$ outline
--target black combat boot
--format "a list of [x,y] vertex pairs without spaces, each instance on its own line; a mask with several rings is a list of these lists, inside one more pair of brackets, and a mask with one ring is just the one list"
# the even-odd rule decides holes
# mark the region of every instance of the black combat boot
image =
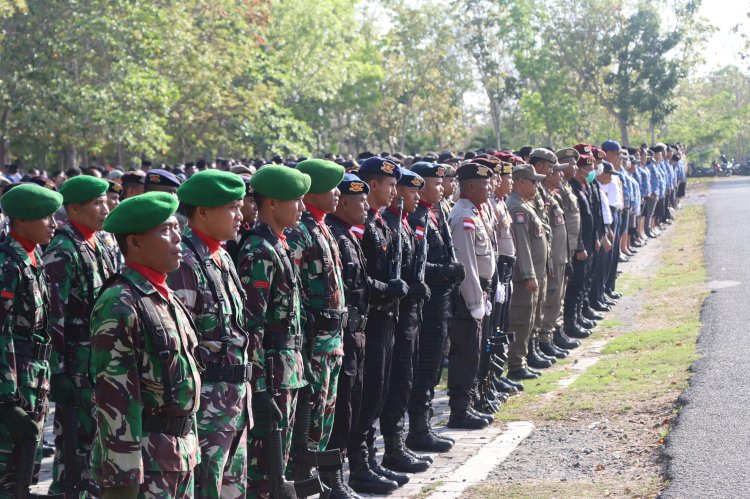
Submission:
[[581,328],[575,321],[573,318],[564,318],[565,322],[564,326],[563,331],[566,335],[572,338],[584,339],[591,335],[591,330]]
[[484,420],[489,424],[490,424],[495,421],[494,420],[494,416],[488,413],[485,413],[476,409],[472,407],[469,407],[468,410],[469,413]]
[[534,334],[534,339],[532,343],[533,344],[537,354],[540,358],[551,360],[552,364],[556,363],[557,359],[555,356],[548,355],[543,352],[540,347],[540,339],[539,341],[540,334],[540,330],[536,330]]
[[600,315],[596,311],[589,307],[583,307],[582,312],[582,316],[586,318],[591,320],[598,321],[604,319],[604,316]]
[[358,499],[362,496],[357,495],[354,490],[343,482],[342,467],[338,466],[339,467],[323,468],[319,469],[319,476],[322,483],[330,489],[327,496],[330,499]]
[[394,471],[385,467],[379,463],[376,458],[377,452],[377,448],[373,446],[368,448],[368,462],[371,470],[379,475],[397,483],[398,486],[402,486],[409,482],[409,476],[405,474]]
[[527,358],[527,364],[531,367],[537,369],[543,369],[551,367],[553,363],[553,361],[546,357],[540,356],[538,352],[537,340],[534,338],[529,341],[529,344]]
[[399,433],[398,435],[384,436],[385,450],[382,462],[383,467],[399,472],[412,473],[424,472],[429,468],[430,463],[415,458],[407,452],[406,452],[402,436]]
[[350,473],[349,480],[349,486],[355,491],[361,493],[384,495],[388,494],[398,489],[399,484],[382,476],[371,469],[368,462],[363,453],[349,454]]
[[539,348],[542,353],[547,356],[552,356],[558,359],[562,359],[568,356],[569,352],[565,350],[558,348],[553,342],[547,343],[539,341]]
[[453,442],[434,436],[430,431],[429,418],[427,413],[416,414],[410,412],[409,419],[409,429],[405,443],[410,450],[424,452],[448,452],[453,446]]
[[432,428],[431,421],[434,414],[434,408],[430,407],[428,415],[427,422],[428,428],[430,433],[436,438],[449,441],[451,444],[455,444],[455,439],[452,438],[446,435],[442,435],[437,432]]
[[561,328],[555,330],[553,334],[553,343],[560,348],[567,350],[571,350],[579,347],[581,343],[577,340],[571,338],[567,336]]
[[485,429],[489,424],[486,420],[474,415],[469,412],[468,409],[452,409],[447,426],[454,429]]

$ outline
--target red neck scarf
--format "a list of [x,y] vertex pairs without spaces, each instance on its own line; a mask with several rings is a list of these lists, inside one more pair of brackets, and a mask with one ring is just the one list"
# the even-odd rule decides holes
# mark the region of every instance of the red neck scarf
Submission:
[[167,274],[165,273],[158,272],[148,267],[136,263],[128,262],[126,265],[145,277],[165,299],[170,300],[171,295],[171,291],[166,283]]
[[[394,207],[390,206],[386,208],[386,209],[394,215],[397,216],[399,215],[399,210]],[[408,215],[408,214],[404,209],[401,214],[401,219],[402,221],[406,219]]]
[[19,243],[23,248],[31,261],[32,265],[36,267],[37,265],[35,250],[37,246],[35,243],[19,235],[12,228],[9,235]]
[[420,200],[419,203],[420,206],[430,209],[432,209],[433,205],[422,200]]
[[325,212],[319,209],[318,208],[308,204],[305,205],[307,210],[311,215],[318,223],[322,223],[325,218],[326,214]]
[[199,230],[195,228],[191,227],[191,230],[206,244],[213,259],[217,264],[217,265],[221,266],[221,254],[220,256],[221,243],[209,236],[203,233]]
[[79,223],[69,219],[70,223],[78,230],[83,237],[85,241],[88,245],[93,247],[95,243],[94,238],[96,231]]

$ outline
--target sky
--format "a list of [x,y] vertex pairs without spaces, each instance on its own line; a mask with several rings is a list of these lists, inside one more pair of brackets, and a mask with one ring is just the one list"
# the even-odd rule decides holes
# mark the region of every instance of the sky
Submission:
[[700,71],[706,73],[730,64],[742,65],[738,55],[744,43],[740,34],[730,32],[731,28],[741,22],[740,30],[745,33],[750,34],[750,18],[746,17],[750,9],[750,0],[704,0],[699,14],[709,20],[717,29],[705,48],[704,53],[705,62]]

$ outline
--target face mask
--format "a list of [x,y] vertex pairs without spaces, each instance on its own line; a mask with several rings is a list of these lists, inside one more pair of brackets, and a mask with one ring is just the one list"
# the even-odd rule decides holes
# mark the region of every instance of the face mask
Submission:
[[601,175],[603,172],[603,167],[604,169],[603,163],[600,163],[597,167],[596,171],[596,175]]
[[595,179],[596,175],[596,171],[590,171],[592,172],[588,172],[586,179],[587,184],[591,184]]

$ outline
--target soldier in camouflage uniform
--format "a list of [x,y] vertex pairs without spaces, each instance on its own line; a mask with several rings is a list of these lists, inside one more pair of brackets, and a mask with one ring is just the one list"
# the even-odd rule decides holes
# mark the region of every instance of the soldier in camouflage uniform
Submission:
[[[265,497],[269,495],[268,465],[264,439],[269,435],[271,423],[270,418],[274,418],[282,430],[283,469],[288,459],[294,423],[297,391],[309,385],[304,376],[302,353],[301,305],[297,272],[291,258],[292,253],[282,232],[298,224],[303,209],[302,196],[309,190],[310,177],[289,167],[273,165],[262,168],[253,177],[251,183],[255,193],[260,219],[239,251],[238,272],[247,297],[245,308],[246,327],[250,337],[249,348],[252,366],[252,400],[255,425],[248,435],[248,497]],[[273,358],[273,385],[269,387],[267,365],[268,358]]]
[[[313,385],[311,400],[311,425],[309,431],[309,443],[320,452],[326,450],[333,426],[338,378],[344,353],[342,331],[347,315],[344,299],[344,287],[339,249],[325,221],[326,214],[334,212],[338,203],[339,191],[337,187],[344,175],[344,167],[326,160],[310,159],[301,162],[296,166],[297,170],[310,176],[311,180],[310,188],[304,199],[305,208],[299,225],[287,233],[288,242],[299,270],[305,325],[305,361],[309,363]],[[339,495],[345,489],[335,468],[320,470],[322,479]]]
[[254,226],[257,219],[257,208],[255,202],[254,193],[250,183],[251,175],[239,175],[245,185],[245,194],[241,208],[243,220],[237,235],[235,239],[226,242],[225,247],[234,262],[236,262],[240,248],[250,233],[250,229]]
[[[65,182],[60,189],[68,221],[59,229],[44,253],[43,259],[50,289],[50,329],[54,350],[50,363],[52,373],[50,399],[57,404],[54,418],[55,452],[51,492],[61,493],[68,478],[75,483],[88,478],[88,459],[96,428],[96,411],[94,401],[94,389],[89,374],[90,340],[89,320],[92,307],[102,285],[116,269],[98,235],[109,212],[107,197],[108,181],[91,176],[76,176]],[[65,445],[74,445],[78,459],[75,463],[63,462]],[[75,415],[76,423],[68,427],[77,429],[74,435],[64,434],[65,414]],[[74,467],[72,475],[68,477],[65,471],[65,465]]]
[[199,342],[198,355],[205,370],[202,374],[201,404],[197,417],[201,457],[201,462],[196,470],[195,491],[197,497],[216,498],[244,498],[247,472],[246,455],[248,423],[252,421],[250,413],[250,370],[248,350],[248,336],[244,328],[243,303],[243,289],[231,258],[220,242],[235,238],[241,221],[241,201],[245,192],[244,183],[236,174],[216,170],[206,170],[193,176],[179,187],[177,194],[189,221],[182,233],[183,261],[179,269],[169,274],[168,283],[190,312],[195,322]]
[[0,292],[0,497],[10,497],[15,481],[20,447],[23,442],[33,441],[37,451],[34,461],[37,466],[42,461],[39,446],[46,413],[50,370],[48,361],[52,349],[48,326],[48,292],[40,254],[35,247],[39,244],[46,244],[51,240],[56,224],[53,215],[62,203],[62,195],[34,184],[23,184],[15,187],[5,195],[0,203],[5,214],[11,219],[11,229],[7,239],[0,246],[0,277],[3,283]]
[[167,273],[178,268],[182,257],[178,222],[174,216],[178,203],[176,197],[168,193],[152,192],[126,199],[105,220],[104,229],[115,234],[126,262],[124,269],[105,284],[94,306],[91,317],[91,367],[95,380],[97,430],[91,457],[92,474],[103,488],[103,498],[162,497],[193,497],[194,481],[193,470],[200,460],[200,455],[195,416],[200,403],[201,383],[199,363],[195,355],[198,342],[189,312],[166,284]]

